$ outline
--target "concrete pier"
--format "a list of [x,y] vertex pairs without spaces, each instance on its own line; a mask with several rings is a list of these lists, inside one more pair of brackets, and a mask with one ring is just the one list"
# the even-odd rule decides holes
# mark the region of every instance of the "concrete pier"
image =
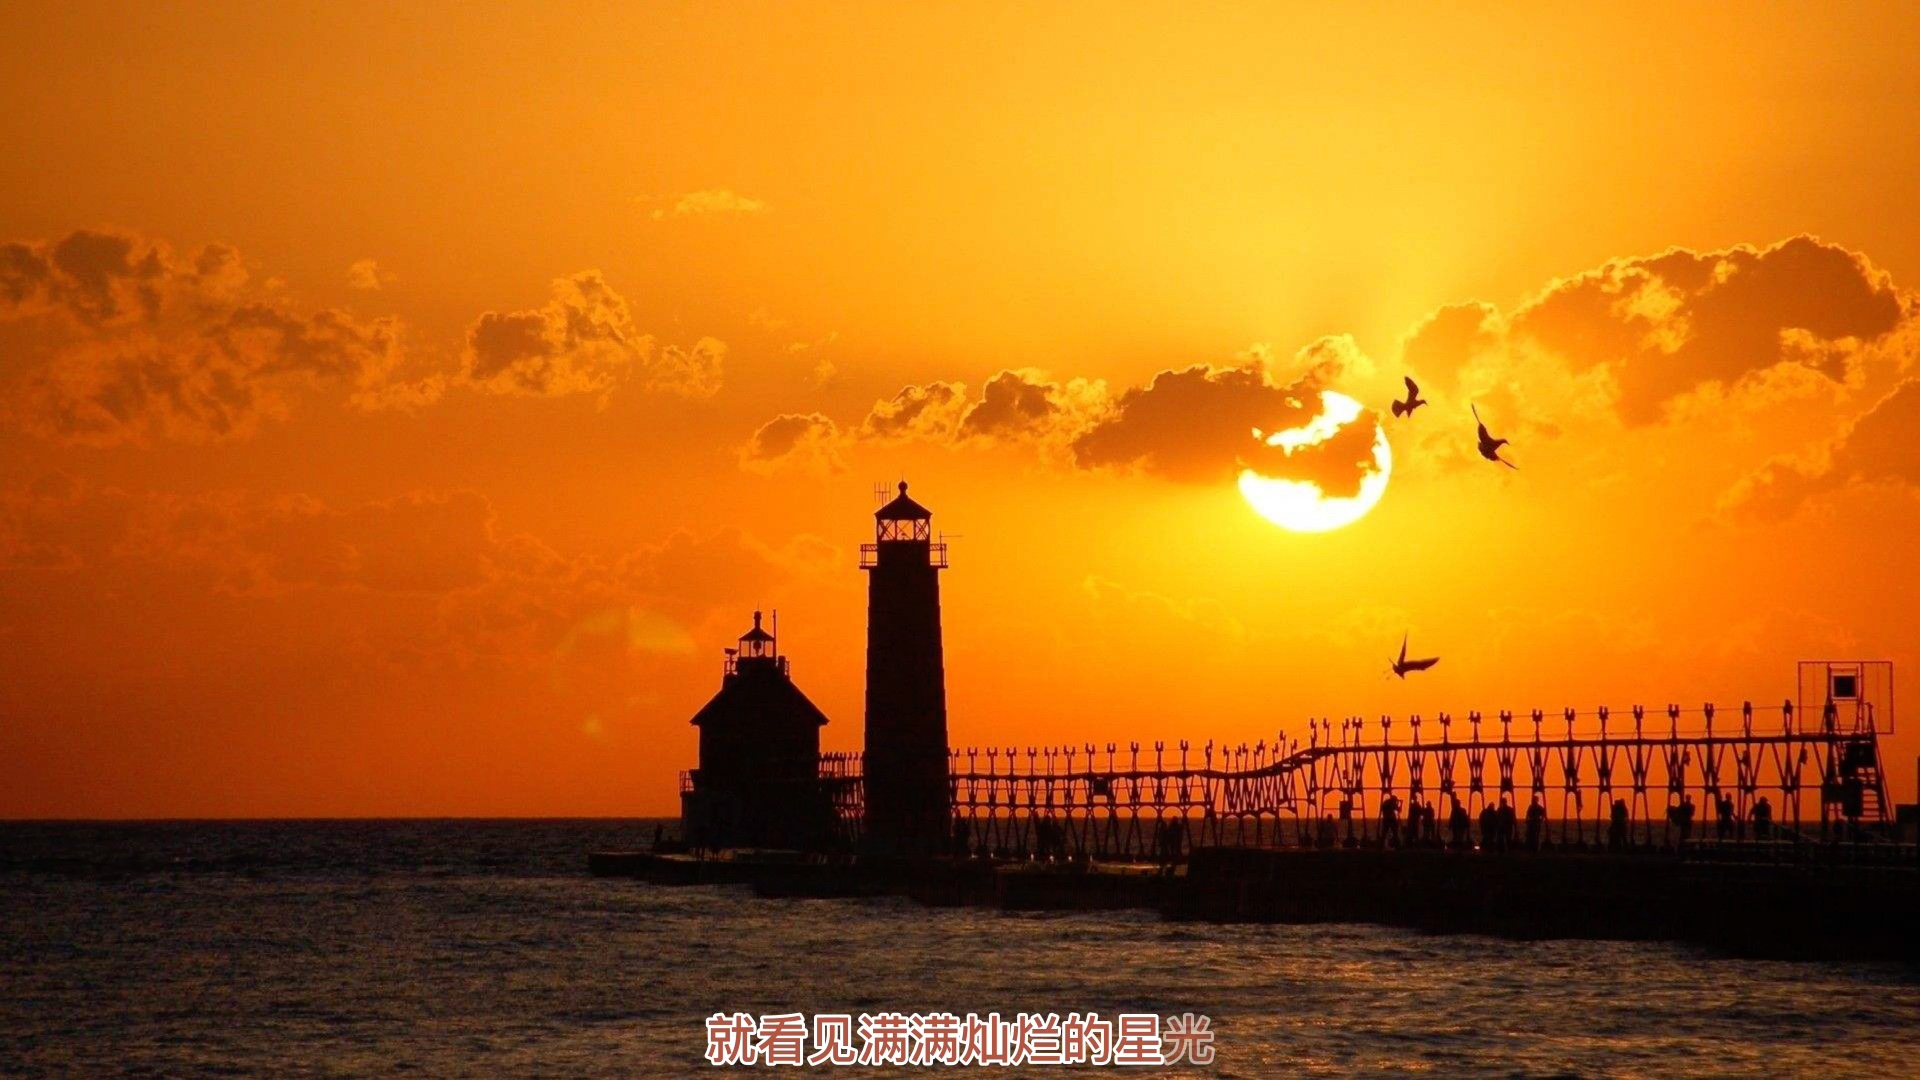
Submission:
[[1195,852],[1183,888],[1167,912],[1173,918],[1272,922],[1370,922],[1444,933],[1476,933],[1523,939],[1667,940],[1693,943],[1741,956],[1807,959],[1897,959],[1920,962],[1911,923],[1920,877],[1911,867],[1701,863],[1675,857],[1421,851],[1203,849]]
[[597,876],[631,877],[661,885],[746,885],[767,897],[908,897],[931,906],[977,906],[1022,911],[1155,910],[1172,919],[1232,922],[1366,922],[1440,933],[1477,933],[1519,939],[1663,940],[1696,944],[1730,955],[1788,959],[1920,961],[1920,939],[1910,925],[1920,897],[1920,874],[1911,863],[1821,865],[1690,859],[1670,855],[1225,848],[1197,848],[1185,866],[1172,871],[1139,864],[1051,864],[981,859],[868,860],[833,863],[759,852],[707,859],[639,852],[594,853],[588,865]]

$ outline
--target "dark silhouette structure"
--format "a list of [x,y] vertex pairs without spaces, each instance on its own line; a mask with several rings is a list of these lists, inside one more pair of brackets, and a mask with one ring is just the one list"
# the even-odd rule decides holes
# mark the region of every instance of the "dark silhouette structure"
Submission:
[[[865,752],[818,752],[823,715],[797,688],[760,617],[729,653],[722,689],[699,713],[700,767],[682,775],[684,830],[696,856],[721,848],[797,848],[808,857],[683,858],[655,832],[654,852],[594,852],[591,870],[673,884],[744,883],[773,896],[909,895],[930,903],[985,903],[1018,910],[1148,907],[1196,918],[1362,921],[1528,937],[1585,936],[1703,941],[1761,955],[1916,959],[1907,936],[1860,933],[1861,912],[1911,908],[1914,846],[1897,838],[1878,741],[1893,732],[1893,673],[1890,661],[1802,661],[1796,697],[1770,708],[1643,708],[1481,713],[1308,719],[1306,738],[1234,743],[1169,741],[948,748],[939,595],[947,549],[904,484],[876,514],[875,542],[861,546],[860,567],[870,575]],[[1108,861],[1158,864],[1161,874],[1103,871]],[[1431,668],[1438,658],[1408,660],[1404,637],[1395,673]],[[1711,836],[1698,816],[1709,805],[1715,816]]]
[[1407,673],[1428,670],[1440,661],[1438,657],[1409,660],[1407,656],[1408,639],[1403,634],[1403,644],[1397,660],[1392,661],[1391,667],[1392,673],[1403,680]]
[[[898,495],[877,510],[875,542],[861,546],[860,567],[869,574],[865,751],[820,754],[818,731],[827,719],[799,692],[760,617],[728,657],[722,690],[699,712],[700,766],[681,777],[687,839],[695,848],[778,847],[828,853],[856,850],[884,864],[943,855],[1153,861],[1198,848],[1404,848],[1684,853],[1688,859],[1794,860],[1846,840],[1847,859],[1870,861],[1913,848],[1894,844],[1879,739],[1893,731],[1893,666],[1887,661],[1803,661],[1796,698],[1782,700],[1775,720],[1749,700],[1723,712],[1713,706],[1580,710],[1421,715],[1309,719],[1305,738],[1233,743],[1150,742],[949,748],[938,579],[948,554],[931,530],[931,514],[899,485]],[[1396,673],[1430,668],[1438,658],[1408,659],[1404,637]],[[1714,810],[1714,828],[1708,836],[1699,807]]]
[[1407,394],[1405,401],[1395,400],[1391,406],[1392,414],[1396,417],[1410,417],[1418,407],[1428,404],[1426,400],[1419,396],[1419,388],[1416,382],[1410,377],[1404,377]]
[[[952,754],[953,814],[976,851],[1030,851],[1040,822],[1059,830],[1071,849],[1099,859],[1152,860],[1158,823],[1180,819],[1189,829],[1190,847],[1379,846],[1386,801],[1440,799],[1434,833],[1452,833],[1452,847],[1472,851],[1479,812],[1509,807],[1492,840],[1514,846],[1518,799],[1536,805],[1541,850],[1691,851],[1703,858],[1711,842],[1680,826],[1694,800],[1723,794],[1733,802],[1733,848],[1773,840],[1753,858],[1793,858],[1833,841],[1884,836],[1889,823],[1877,740],[1893,730],[1892,667],[1887,661],[1820,661],[1801,665],[1804,707],[1786,699],[1772,715],[1748,701],[1733,709],[1634,706],[1621,717],[1608,707],[1482,714],[1308,720],[1307,738],[1253,744],[1168,742],[956,749]],[[860,762],[844,754],[833,760],[845,806],[857,806]],[[1879,841],[1851,857],[1868,858],[1913,849]]]
[[1506,465],[1511,469],[1517,469],[1517,466],[1501,457],[1498,452],[1501,447],[1508,444],[1509,439],[1492,437],[1483,421],[1478,418],[1477,405],[1472,408],[1478,427],[1477,435],[1478,443],[1477,449],[1481,456],[1489,461]]
[[880,855],[924,856],[946,850],[951,829],[949,767],[938,573],[947,566],[946,547],[931,536],[930,511],[907,496],[908,485],[902,480],[896,497],[876,511],[875,543],[862,546],[860,565],[869,575],[864,787],[865,849]]
[[700,729],[698,767],[682,776],[682,814],[688,843],[697,848],[772,848],[817,850],[827,843],[837,823],[830,796],[819,778],[819,729],[829,721],[792,681],[787,659],[779,654],[775,637],[762,626],[762,613],[754,612],[753,627],[727,652],[721,689],[690,721]]

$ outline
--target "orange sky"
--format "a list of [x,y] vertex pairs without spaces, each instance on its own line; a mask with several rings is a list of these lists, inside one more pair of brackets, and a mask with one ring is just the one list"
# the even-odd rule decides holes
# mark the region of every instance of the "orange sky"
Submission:
[[[1920,508],[1920,241],[1911,202],[1920,164],[1920,21],[1909,6],[1486,8],[1010,6],[174,6],[16,5],[0,52],[0,704],[0,816],[511,815],[669,813],[721,655],[758,605],[776,607],[798,682],[830,716],[829,747],[859,745],[865,579],[855,567],[876,484],[904,476],[956,541],[943,586],[955,743],[1269,736],[1309,715],[1781,699],[1802,656],[1891,658],[1902,700],[1916,700]],[[1249,418],[1299,419],[1286,398],[1330,387],[1382,411],[1411,371],[1433,403],[1410,420],[1383,418],[1396,464],[1384,501],[1357,525],[1315,536],[1284,532],[1251,512],[1233,485]],[[1443,663],[1405,684],[1381,677],[1403,631]],[[1512,444],[1513,472],[1473,456],[1471,401]],[[1888,750],[1898,801],[1912,800],[1916,736],[1903,729]],[[1355,481],[1350,457],[1310,465],[1328,488]]]

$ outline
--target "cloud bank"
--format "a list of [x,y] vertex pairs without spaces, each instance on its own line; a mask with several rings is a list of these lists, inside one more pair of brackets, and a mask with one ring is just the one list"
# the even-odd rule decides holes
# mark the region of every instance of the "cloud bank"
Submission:
[[264,419],[285,416],[291,398],[303,390],[332,389],[360,408],[415,403],[438,395],[437,383],[401,381],[404,328],[396,318],[363,319],[340,309],[300,310],[252,280],[237,251],[225,245],[208,245],[184,257],[162,243],[124,234],[82,230],[50,243],[10,242],[0,246],[0,341],[11,360],[0,385],[0,405],[19,427],[58,441],[103,446],[163,439],[196,442],[239,438],[253,432]]
[[1058,379],[1038,369],[1004,369],[989,377],[976,397],[960,382],[942,381],[906,386],[892,397],[876,402],[859,423],[843,426],[821,413],[783,414],[758,428],[741,452],[742,465],[758,473],[794,468],[822,474],[844,469],[847,455],[861,444],[908,440],[958,448],[1003,445],[1032,447],[1042,460],[1070,469],[1136,472],[1184,484],[1231,480],[1246,466],[1318,482],[1329,495],[1351,496],[1374,467],[1371,450],[1379,419],[1370,411],[1330,440],[1286,454],[1253,436],[1300,427],[1321,413],[1320,391],[1371,371],[1371,364],[1347,338],[1328,338],[1299,351],[1285,367],[1296,374],[1282,378],[1265,350],[1255,350],[1231,366],[1199,365],[1161,370],[1143,384],[1114,392],[1103,379]]
[[1425,318],[1402,342],[1405,366],[1442,388],[1456,384],[1467,394],[1508,391],[1523,399],[1544,397],[1538,389],[1512,384],[1583,380],[1608,410],[1630,427],[1667,419],[1679,399],[1708,387],[1732,390],[1772,377],[1781,366],[1840,385],[1851,378],[1863,349],[1883,341],[1915,313],[1914,303],[1860,253],[1804,235],[1766,247],[1743,245],[1709,252],[1674,248],[1657,255],[1617,260],[1555,283],[1506,314],[1481,301],[1450,305]]
[[541,397],[607,393],[629,379],[644,387],[696,398],[712,396],[720,388],[726,352],[725,342],[704,337],[690,347],[672,346],[657,348],[654,338],[637,327],[628,303],[596,269],[553,280],[551,300],[538,308],[482,314],[468,330],[464,372],[467,381],[488,392]]

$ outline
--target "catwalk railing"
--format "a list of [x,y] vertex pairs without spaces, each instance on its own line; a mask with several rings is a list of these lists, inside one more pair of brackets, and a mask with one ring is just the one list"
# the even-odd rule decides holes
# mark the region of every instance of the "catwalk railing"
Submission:
[[[1777,710],[1690,708],[1501,713],[1310,721],[1305,743],[1286,737],[1251,744],[1167,742],[952,750],[949,773],[955,849],[977,854],[1149,859],[1175,858],[1191,845],[1519,845],[1564,848],[1657,848],[1690,839],[1781,841],[1873,838],[1889,810],[1872,712],[1797,717],[1791,701]],[[823,754],[821,770],[844,830],[857,836],[864,810],[859,754]]]

